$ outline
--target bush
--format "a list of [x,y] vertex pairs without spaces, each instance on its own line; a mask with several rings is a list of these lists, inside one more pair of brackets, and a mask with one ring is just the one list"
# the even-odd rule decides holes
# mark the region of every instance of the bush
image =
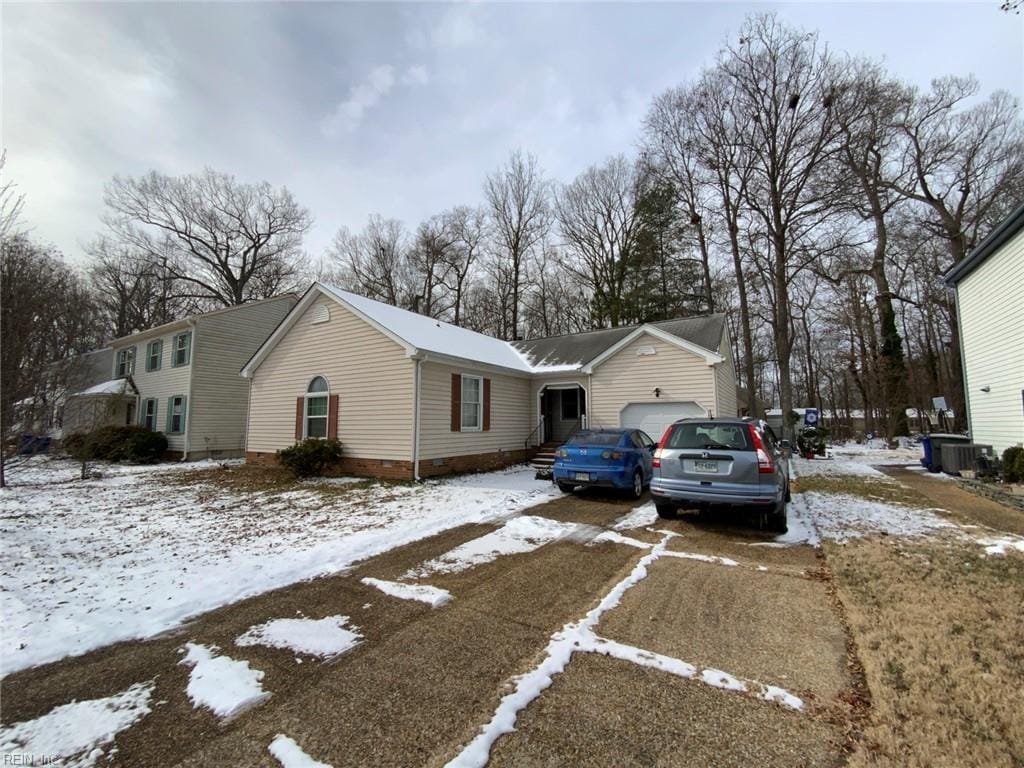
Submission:
[[122,448],[122,460],[134,463],[155,463],[161,460],[168,448],[168,442],[166,436],[161,432],[156,432],[140,427],[130,427],[131,432],[126,432]]
[[1003,476],[1004,482],[1011,483],[1015,483],[1024,482],[1024,448],[1017,446],[1006,448],[1002,455],[1003,463]]
[[342,456],[342,445],[337,439],[329,439],[307,438],[287,448],[279,450],[276,455],[279,462],[297,477],[309,477],[321,475],[327,467],[338,462]]
[[64,449],[72,457],[81,461],[97,460],[124,461],[135,463],[151,463],[160,460],[167,449],[167,440],[164,434],[133,425],[117,426],[110,425],[99,428],[88,434],[71,434],[64,441]]

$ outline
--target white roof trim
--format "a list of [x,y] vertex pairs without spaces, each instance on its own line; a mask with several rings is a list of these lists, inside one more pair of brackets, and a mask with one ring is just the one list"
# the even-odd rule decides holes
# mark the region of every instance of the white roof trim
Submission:
[[589,374],[597,367],[609,359],[637,339],[646,334],[672,345],[695,354],[704,359],[708,366],[723,362],[724,358],[719,354],[674,335],[666,332],[652,325],[644,324],[607,349],[581,368],[581,372]]

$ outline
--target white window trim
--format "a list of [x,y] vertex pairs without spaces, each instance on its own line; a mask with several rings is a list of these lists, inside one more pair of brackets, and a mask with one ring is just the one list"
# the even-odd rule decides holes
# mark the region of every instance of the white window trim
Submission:
[[[142,418],[143,426],[153,431],[157,431],[158,424],[157,420],[158,416],[158,407],[156,398],[145,398],[142,402]],[[149,408],[152,404],[152,414],[149,413]],[[152,419],[152,425],[148,424],[151,415]]]
[[[123,378],[134,375],[135,359],[135,347],[126,347],[117,351],[115,358],[115,374],[116,378]],[[124,361],[124,368],[122,373],[121,359],[123,355]]]
[[[186,415],[185,406],[185,395],[172,395],[171,399],[169,419],[169,435],[182,435],[185,431],[185,419]],[[178,430],[174,430],[175,407],[175,400],[181,400],[180,427]]]
[[[303,426],[302,433],[303,439],[309,439],[308,428],[310,418],[323,418],[325,425],[325,429],[323,437],[318,439],[328,439],[329,433],[330,404],[331,390],[329,379],[326,376],[318,375],[311,378],[307,386],[307,390],[303,397],[304,401],[303,406]],[[327,403],[327,411],[323,417],[316,416],[310,417],[308,413],[309,400],[313,398],[324,398]],[[309,392],[308,388],[316,378],[322,378],[327,384],[327,391],[323,392]]]
[[[484,385],[484,378],[481,376],[462,374],[460,381],[460,431],[465,432],[483,432]],[[466,404],[465,396],[465,382],[468,378],[478,381],[478,387],[479,399],[477,403],[477,426],[466,426],[463,422],[463,415],[462,410]]]

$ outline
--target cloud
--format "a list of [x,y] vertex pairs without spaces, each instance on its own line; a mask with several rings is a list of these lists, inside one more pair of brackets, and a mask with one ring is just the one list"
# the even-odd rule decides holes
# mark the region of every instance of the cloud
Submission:
[[401,81],[403,85],[426,85],[429,81],[429,75],[425,66],[421,65],[414,65],[409,67],[403,75]]
[[373,68],[365,81],[354,86],[349,91],[348,98],[338,104],[334,111],[322,122],[322,129],[325,135],[334,136],[343,132],[351,133],[359,127],[368,111],[393,89],[395,82],[394,66],[384,65]]
[[484,34],[482,29],[475,19],[475,12],[472,8],[463,6],[456,6],[449,9],[441,20],[431,31],[430,35],[431,43],[438,48],[462,48],[475,45],[482,41]]

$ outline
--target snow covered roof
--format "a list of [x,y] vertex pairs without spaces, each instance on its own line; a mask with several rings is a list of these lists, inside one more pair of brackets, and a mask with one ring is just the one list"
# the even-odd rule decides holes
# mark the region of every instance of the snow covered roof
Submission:
[[359,295],[335,286],[318,282],[313,284],[278,327],[242,368],[241,375],[249,377],[296,320],[321,295],[327,295],[406,349],[410,356],[420,353],[470,361],[526,374],[540,374],[578,371],[622,341],[644,329],[682,346],[706,355],[711,362],[721,362],[717,352],[724,328],[725,316],[721,314],[652,323],[528,341],[509,342]]
[[121,395],[125,394],[130,386],[133,394],[137,394],[137,391],[128,378],[119,378],[97,384],[74,394],[77,396],[98,395]]
[[531,373],[531,367],[508,342],[352,293],[333,286],[321,284],[328,292],[383,329],[398,337],[410,346],[419,350],[472,360],[491,365]]

